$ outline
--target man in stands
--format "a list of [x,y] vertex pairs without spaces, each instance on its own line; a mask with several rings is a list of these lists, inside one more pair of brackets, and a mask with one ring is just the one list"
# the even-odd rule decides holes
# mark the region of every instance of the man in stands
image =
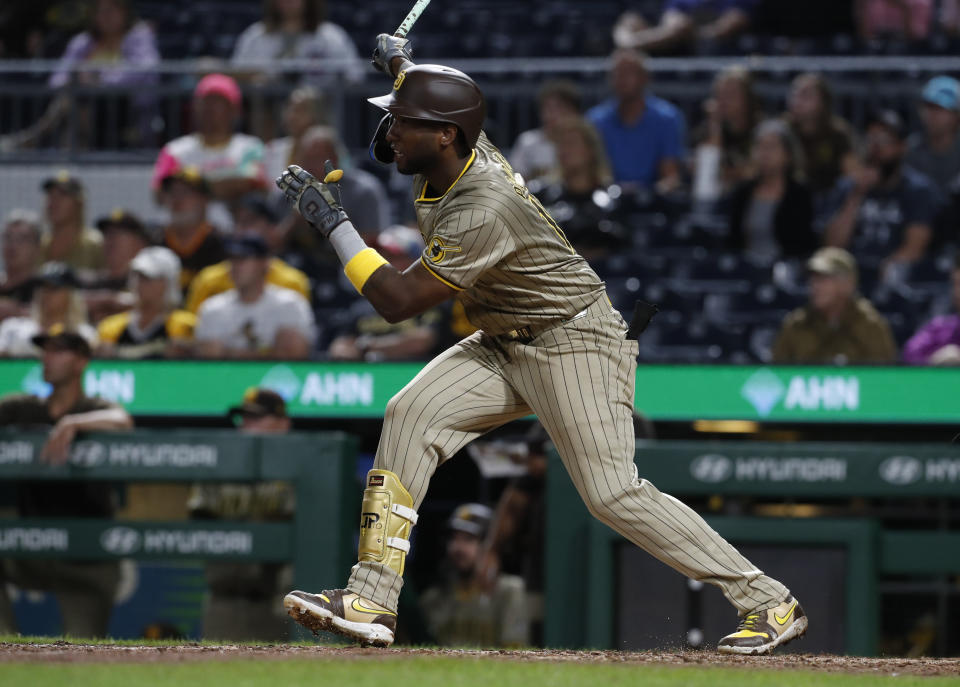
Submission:
[[195,334],[197,355],[207,358],[253,359],[258,358],[301,359],[309,357],[316,337],[314,317],[307,300],[294,291],[268,284],[266,278],[269,268],[268,248],[262,238],[254,236],[244,236],[231,239],[225,245],[230,260],[232,280],[236,288],[209,298],[200,306]]
[[84,214],[85,206],[84,188],[79,179],[64,170],[45,180],[42,185],[45,196],[45,211],[49,231],[43,238],[43,262],[63,262],[76,271],[81,280],[92,279],[104,264],[102,236],[97,230],[85,226]]
[[629,49],[620,49],[613,53],[610,81],[614,97],[588,110],[586,117],[599,131],[605,143],[615,182],[668,191],[680,186],[680,165],[684,155],[685,122],[682,115],[676,107],[648,92],[649,74],[642,54]]
[[0,275],[0,320],[13,316],[27,316],[35,284],[32,278],[35,271],[42,261],[42,232],[39,215],[31,211],[15,209],[7,215],[2,234],[0,238],[3,271]]
[[892,110],[884,110],[874,114],[866,127],[866,164],[851,178],[842,179],[838,186],[838,194],[841,199],[836,210],[825,225],[825,245],[848,249],[859,258],[883,259],[887,276],[896,273],[895,267],[907,265],[924,257],[933,235],[933,225],[943,202],[931,179],[904,164],[906,132],[901,117]]
[[213,226],[206,218],[210,193],[209,185],[196,168],[186,167],[175,171],[161,181],[160,201],[169,212],[169,223],[164,232],[164,244],[178,255],[181,263],[180,284],[182,289],[186,289],[193,277],[203,268],[221,261],[225,257],[222,240]]
[[[310,301],[310,279],[301,271],[291,266],[278,256],[284,245],[284,236],[280,214],[276,207],[258,194],[250,194],[237,203],[233,209],[234,225],[234,234],[259,236],[266,242],[271,257],[268,268],[267,282],[273,285],[294,290]],[[186,302],[186,309],[195,314],[203,302],[210,297],[234,288],[229,261],[225,260],[201,270],[190,284]]]
[[788,314],[773,346],[773,362],[781,363],[827,364],[893,363],[897,356],[896,346],[888,323],[869,301],[857,293],[858,269],[854,258],[847,251],[833,247],[819,249],[806,264],[809,274],[809,304]]
[[[40,461],[53,467],[68,462],[73,442],[78,433],[129,430],[134,422],[123,408],[103,400],[86,396],[83,390],[84,373],[91,355],[91,348],[87,339],[75,332],[59,327],[32,339],[42,351],[43,378],[53,389],[46,399],[18,393],[0,399],[0,427],[26,429],[51,428],[40,454]],[[75,637],[106,637],[115,593],[120,579],[119,561],[69,561],[53,559],[0,560],[0,634],[13,634],[18,631],[7,591],[8,583],[24,589],[54,592],[60,607],[63,634]],[[113,488],[109,484],[93,481],[44,481],[20,482],[17,489],[18,515],[24,518],[112,518],[115,507]]]
[[182,299],[179,283],[180,264],[175,254],[165,247],[155,246],[145,248],[134,258],[130,266],[130,287],[135,299],[133,309],[105,318],[98,326],[100,342],[97,350],[98,356],[137,359],[185,356],[189,351],[196,319],[192,313],[177,309]]

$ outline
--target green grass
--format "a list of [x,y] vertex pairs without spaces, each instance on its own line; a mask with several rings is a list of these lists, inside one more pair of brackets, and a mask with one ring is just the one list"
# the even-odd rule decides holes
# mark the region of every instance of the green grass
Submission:
[[803,687],[831,686],[856,687],[871,685],[934,687],[960,684],[960,678],[883,677],[824,673],[671,667],[559,663],[544,663],[444,658],[412,658],[381,661],[365,660],[210,661],[175,664],[0,664],[0,683],[36,687],[128,687],[132,685],[156,687],[196,685],[223,687],[319,685],[346,685],[353,687],[415,686],[420,687],[564,687],[570,685],[642,685],[648,687]]

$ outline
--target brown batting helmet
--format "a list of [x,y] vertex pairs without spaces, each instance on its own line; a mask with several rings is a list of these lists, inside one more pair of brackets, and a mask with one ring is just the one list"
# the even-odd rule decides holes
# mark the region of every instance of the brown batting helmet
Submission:
[[461,130],[468,145],[473,149],[479,137],[486,113],[486,104],[482,93],[476,83],[466,74],[458,70],[441,65],[421,64],[412,66],[399,73],[389,94],[381,97],[370,98],[369,102],[396,116],[454,124]]

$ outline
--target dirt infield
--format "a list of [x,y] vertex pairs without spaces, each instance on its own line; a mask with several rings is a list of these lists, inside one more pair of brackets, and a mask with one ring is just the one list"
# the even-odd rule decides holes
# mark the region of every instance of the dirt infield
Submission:
[[194,661],[251,659],[256,660],[322,659],[331,660],[385,660],[432,656],[513,661],[592,662],[631,665],[688,665],[862,673],[880,675],[960,676],[960,659],[906,658],[864,658],[827,655],[791,654],[757,657],[721,656],[711,651],[645,652],[536,650],[465,650],[409,648],[376,649],[355,647],[251,646],[226,645],[216,646],[188,644],[176,646],[132,646],[76,644],[61,641],[50,643],[0,643],[0,662],[70,663],[85,662],[92,663],[133,662],[174,663]]

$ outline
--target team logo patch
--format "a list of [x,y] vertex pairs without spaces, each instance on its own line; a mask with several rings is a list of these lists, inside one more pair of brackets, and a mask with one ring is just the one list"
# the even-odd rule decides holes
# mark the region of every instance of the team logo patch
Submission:
[[393,90],[398,91],[403,83],[405,79],[406,74],[406,70],[402,70],[398,75],[393,85]]
[[369,478],[368,486],[384,486],[384,475],[374,475]]
[[448,253],[454,253],[461,252],[461,247],[447,245],[443,239],[439,237],[433,237],[428,244],[425,252],[428,258],[431,262],[436,264],[442,262]]

